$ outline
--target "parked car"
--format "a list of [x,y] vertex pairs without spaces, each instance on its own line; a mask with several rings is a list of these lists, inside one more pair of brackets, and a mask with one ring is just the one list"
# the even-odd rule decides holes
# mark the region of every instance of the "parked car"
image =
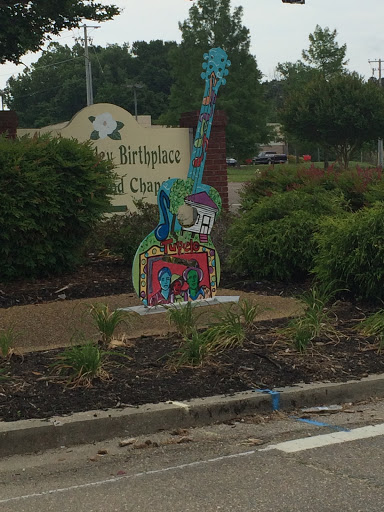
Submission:
[[259,155],[253,158],[253,164],[265,164],[286,163],[287,161],[287,155],[285,154],[277,154],[276,152],[268,151],[263,151],[265,152],[260,152]]
[[237,160],[234,158],[226,158],[227,167],[228,166],[236,166],[237,164]]

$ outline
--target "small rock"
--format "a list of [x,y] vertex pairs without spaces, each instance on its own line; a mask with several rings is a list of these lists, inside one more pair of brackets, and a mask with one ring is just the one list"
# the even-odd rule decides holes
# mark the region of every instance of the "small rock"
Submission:
[[265,441],[264,441],[260,439],[254,438],[250,438],[245,442],[241,444],[244,444],[254,446],[256,446],[260,445],[265,444]]
[[148,448],[149,446],[148,444],[144,443],[137,443],[139,444],[134,444],[133,447],[135,449],[141,449]]
[[124,440],[123,440],[119,442],[119,446],[122,447],[128,446],[134,444],[136,442],[136,438],[129,438]]
[[171,435],[184,435],[188,434],[188,430],[186,429],[185,429],[180,428],[176,429],[170,432]]
[[100,455],[104,455],[108,454],[108,451],[105,449],[102,449],[98,450],[97,454]]
[[178,443],[176,444],[181,444],[186,443],[193,442],[193,439],[189,438],[191,437],[182,437],[176,441]]

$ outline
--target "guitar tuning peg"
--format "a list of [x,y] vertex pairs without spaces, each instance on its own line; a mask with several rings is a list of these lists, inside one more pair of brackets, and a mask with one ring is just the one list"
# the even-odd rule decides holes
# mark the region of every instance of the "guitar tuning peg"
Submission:
[[208,77],[206,77],[206,73],[202,72],[201,75],[200,75],[203,80],[204,80]]
[[223,85],[227,84],[226,83],[226,79],[224,78],[222,78],[221,83]]
[[208,63],[204,62],[203,64],[202,62],[202,67],[203,69],[207,69]]
[[203,57],[206,61],[207,59],[208,61],[209,55],[208,53],[204,53]]
[[223,72],[223,75],[226,76],[229,74],[228,68],[227,70],[226,68]]
[[231,65],[231,61],[229,60],[228,59],[226,65],[227,63],[227,67],[230,67]]

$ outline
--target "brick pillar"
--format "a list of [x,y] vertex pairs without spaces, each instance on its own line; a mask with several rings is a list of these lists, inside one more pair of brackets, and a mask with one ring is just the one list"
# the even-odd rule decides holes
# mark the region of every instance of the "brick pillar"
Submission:
[[18,124],[18,120],[17,115],[15,111],[0,111],[0,134],[6,132],[7,132],[9,137],[14,138],[16,137],[16,132]]
[[[227,117],[225,111],[215,111],[212,125],[207,153],[203,176],[203,183],[214,187],[219,193],[221,197],[224,209],[228,210],[229,206],[228,197],[228,184],[226,158],[226,146],[225,131],[227,123]],[[180,127],[185,128],[193,128],[193,138],[195,135],[200,111],[182,113],[180,120]]]

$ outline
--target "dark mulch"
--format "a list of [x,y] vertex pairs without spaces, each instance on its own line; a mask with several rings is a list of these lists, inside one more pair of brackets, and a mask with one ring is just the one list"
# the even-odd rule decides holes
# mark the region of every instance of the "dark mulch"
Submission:
[[[216,355],[200,366],[175,368],[169,365],[170,355],[180,346],[181,340],[176,337],[141,337],[127,347],[114,349],[132,359],[110,356],[105,368],[110,377],[105,380],[95,379],[90,387],[67,387],[64,379],[52,373],[52,365],[61,351],[55,350],[25,354],[23,358],[15,354],[8,360],[0,360],[0,420],[7,421],[31,418],[42,418],[88,410],[132,406],[170,400],[187,400],[193,398],[263,388],[277,388],[304,382],[325,381],[338,382],[384,372],[384,357],[373,340],[359,335],[354,328],[367,312],[363,307],[345,301],[338,304],[335,317],[336,336],[316,340],[304,354],[299,353],[281,335],[280,330],[289,320],[276,320],[260,322],[248,334],[244,345]],[[62,286],[72,285],[66,290],[67,298],[94,297],[131,291],[130,270],[118,260],[96,261],[60,278],[0,285],[3,307],[51,300]],[[229,276],[223,279],[226,287],[251,289],[266,294],[292,295],[301,289],[266,283],[247,283]]]

